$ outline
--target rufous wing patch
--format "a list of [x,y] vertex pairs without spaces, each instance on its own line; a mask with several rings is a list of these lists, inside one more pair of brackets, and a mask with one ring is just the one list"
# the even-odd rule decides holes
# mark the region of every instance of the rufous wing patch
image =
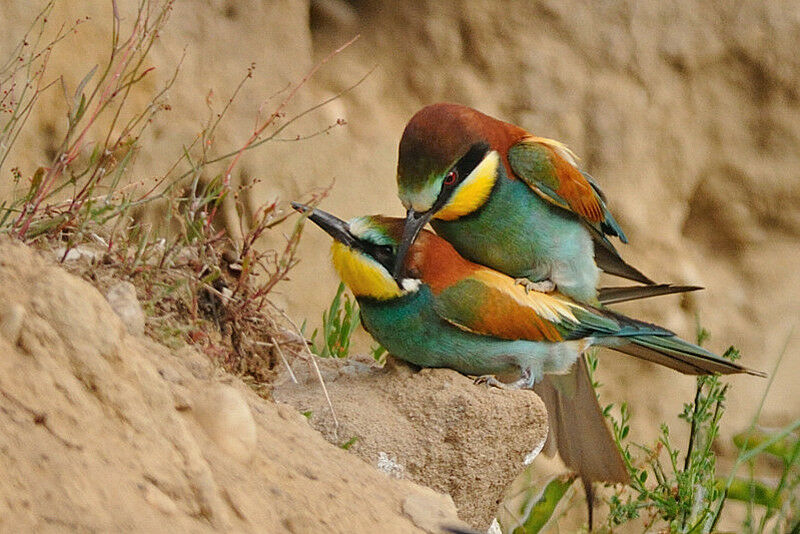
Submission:
[[571,331],[582,322],[577,318],[583,307],[558,293],[527,292],[509,276],[466,260],[445,240],[425,230],[410,251],[406,266],[408,270],[418,274],[434,295],[434,305],[441,318],[464,330],[511,340],[546,341],[556,342],[563,340],[566,333]]
[[440,292],[437,296],[437,311],[447,320],[467,330],[504,339],[558,342],[564,339],[560,325],[579,323],[571,309],[575,304],[558,296],[535,292],[528,293],[520,286],[516,285],[510,277],[489,269],[477,269],[472,274]]
[[534,136],[530,136],[521,142],[536,143],[547,148],[559,185],[552,191],[563,201],[559,203],[559,199],[547,198],[547,194],[540,189],[536,188],[537,192],[548,200],[564,207],[563,203],[567,202],[568,208],[590,221],[596,223],[602,222],[605,218],[600,198],[594,189],[577,167],[577,156],[565,145],[555,140]]

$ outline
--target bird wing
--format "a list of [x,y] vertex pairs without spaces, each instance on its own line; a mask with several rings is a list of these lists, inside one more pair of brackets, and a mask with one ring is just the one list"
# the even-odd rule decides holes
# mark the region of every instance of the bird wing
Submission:
[[512,340],[547,341],[554,342],[585,337],[597,333],[607,334],[620,330],[620,324],[596,310],[579,304],[557,293],[528,292],[512,278],[491,269],[479,268],[435,292],[434,308],[442,318],[460,328],[476,333]]
[[619,225],[605,205],[604,195],[591,176],[581,171],[577,165],[577,157],[570,149],[558,141],[534,136],[526,136],[508,149],[508,161],[515,176],[523,181],[544,200],[572,212],[581,218],[584,223],[600,231],[602,235],[616,235],[622,242],[627,243],[627,238]]

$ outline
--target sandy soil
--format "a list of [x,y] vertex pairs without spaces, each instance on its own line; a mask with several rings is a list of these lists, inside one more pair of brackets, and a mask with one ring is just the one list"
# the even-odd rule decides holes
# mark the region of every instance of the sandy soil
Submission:
[[460,525],[451,497],[405,480],[393,478],[324,440],[295,408],[258,397],[250,388],[189,348],[173,352],[149,339],[129,334],[104,297],[94,288],[55,265],[53,260],[15,243],[0,241],[0,473],[0,531],[145,532],[376,532],[439,532],[441,524]]

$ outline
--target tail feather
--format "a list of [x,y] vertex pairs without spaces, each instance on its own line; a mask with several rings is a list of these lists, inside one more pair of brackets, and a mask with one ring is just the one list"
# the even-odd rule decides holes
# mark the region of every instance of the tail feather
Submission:
[[704,288],[697,286],[688,286],[665,284],[617,287],[606,287],[598,289],[598,299],[602,305],[614,304],[628,301],[648,298],[665,295],[696,291]]
[[585,356],[580,356],[569,374],[561,375],[546,375],[540,383],[533,386],[534,391],[539,395],[547,408],[550,428],[544,450],[550,457],[557,451],[566,465],[580,476],[585,487],[590,516],[593,498],[592,483],[597,481],[615,483],[629,483],[629,475],[619,451],[606,424],[590,379]]
[[[608,344],[609,348],[674,369],[682,373],[695,375],[706,374],[729,374],[744,373],[756,376],[765,377],[765,373],[747,368],[729,360],[720,357],[703,348],[673,336],[640,335],[618,339],[616,343]],[[602,339],[598,344],[603,345]]]
[[750,369],[715,354],[699,346],[681,339],[672,332],[657,325],[631,318],[607,308],[591,308],[595,315],[588,314],[579,316],[581,323],[587,326],[585,331],[576,331],[578,335],[589,335],[595,338],[594,345],[603,346],[671,368],[685,374],[727,374],[744,373],[762,377],[767,376],[762,372]]
[[605,272],[612,275],[649,285],[656,283],[637,269],[625,262],[620,256],[616,249],[604,235],[599,231],[587,225],[586,228],[590,230],[594,244],[594,257],[596,265]]

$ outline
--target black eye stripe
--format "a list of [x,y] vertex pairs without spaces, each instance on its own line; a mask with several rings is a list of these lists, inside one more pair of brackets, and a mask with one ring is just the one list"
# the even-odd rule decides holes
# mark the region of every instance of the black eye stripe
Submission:
[[480,163],[491,148],[486,142],[480,142],[472,145],[465,155],[461,157],[448,173],[452,171],[456,171],[456,180],[451,183],[444,182],[438,195],[431,209],[435,213],[444,206],[449,198],[458,186]]
[[365,251],[374,259],[383,266],[390,272],[392,271],[395,259],[395,255],[394,248],[390,245],[380,245],[362,240],[362,245]]
[[455,170],[457,171],[459,180],[462,180],[468,176],[480,163],[484,158],[489,150],[489,146],[485,142],[481,142],[472,145],[465,155],[456,163]]

